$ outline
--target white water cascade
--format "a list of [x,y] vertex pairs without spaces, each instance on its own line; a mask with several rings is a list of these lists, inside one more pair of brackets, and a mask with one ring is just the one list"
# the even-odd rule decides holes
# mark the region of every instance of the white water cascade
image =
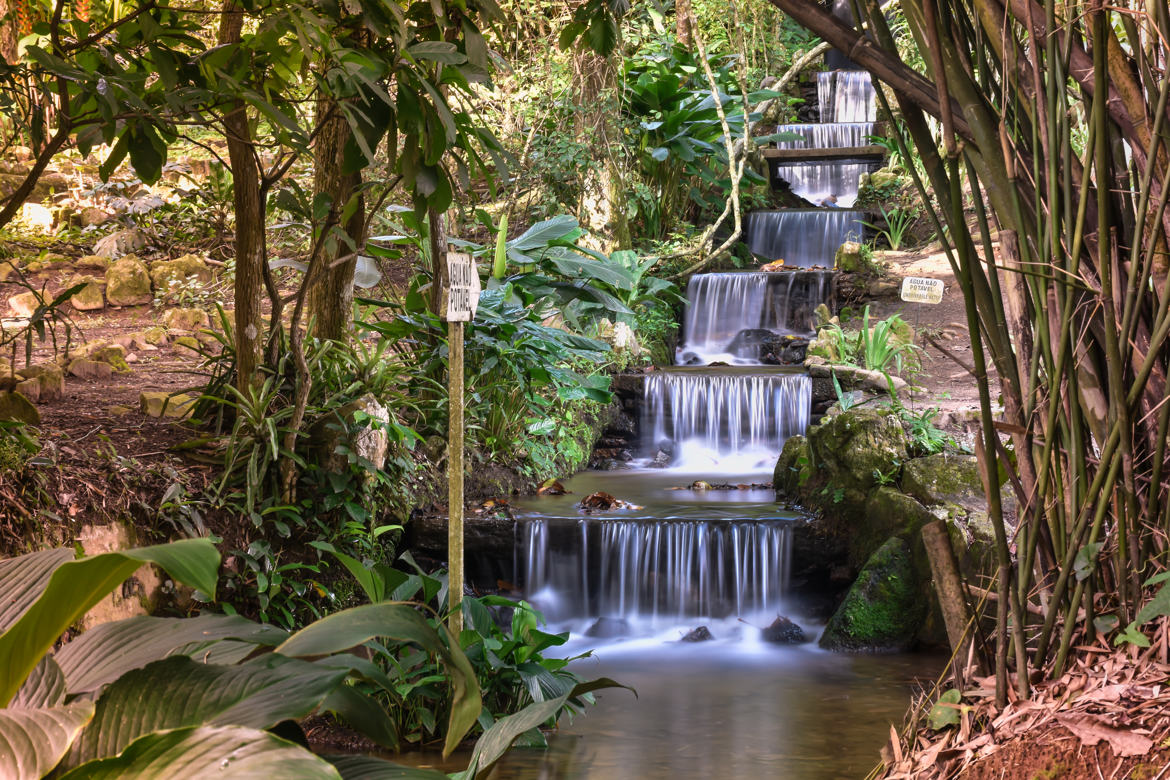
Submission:
[[817,89],[821,123],[864,122],[876,122],[876,108],[875,91],[870,74],[865,71],[847,71],[824,71],[817,74]]
[[709,370],[678,369],[658,372],[646,378],[641,426],[646,451],[667,449],[674,452],[677,467],[691,471],[708,471],[726,469],[749,472],[773,462],[788,436],[801,433],[807,428],[811,403],[811,383],[807,375],[776,371],[713,372]]
[[786,592],[791,548],[791,531],[787,524],[762,521],[680,521],[588,520],[533,520],[522,527],[525,576],[529,592],[547,596],[540,602],[551,621],[591,615],[674,624],[688,617],[722,617],[763,613],[777,609]]
[[860,238],[864,231],[864,212],[843,209],[785,209],[749,212],[745,221],[745,241],[753,253],[769,261],[783,259],[786,267],[805,268],[814,266],[831,267],[837,250],[841,243],[852,238]]
[[723,362],[735,365],[759,365],[761,356],[757,348],[762,330],[777,335],[791,334],[805,336],[812,334],[816,307],[830,298],[833,274],[829,270],[779,273],[737,272],[699,274],[692,277],[687,287],[687,304],[676,362],[681,365],[704,364]]

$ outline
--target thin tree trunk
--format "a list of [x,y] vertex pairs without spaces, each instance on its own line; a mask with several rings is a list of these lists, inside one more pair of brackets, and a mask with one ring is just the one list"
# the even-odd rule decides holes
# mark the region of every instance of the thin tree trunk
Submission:
[[348,122],[329,98],[318,102],[318,129],[315,148],[314,196],[327,195],[332,199],[331,213],[327,225],[337,224],[350,201],[356,195],[358,202],[351,215],[341,227],[350,241],[327,239],[320,269],[311,282],[308,303],[313,320],[313,334],[324,339],[344,340],[350,329],[353,317],[354,292],[353,285],[357,254],[361,252],[365,242],[366,220],[365,205],[358,191],[361,183],[360,173],[344,174],[342,170],[344,152],[352,132]]
[[[234,289],[235,305],[234,343],[236,354],[236,386],[243,392],[259,381],[258,369],[262,362],[263,315],[261,310],[265,232],[264,210],[261,203],[259,163],[256,157],[244,100],[237,100],[223,121],[233,179],[236,269]],[[225,0],[218,38],[220,45],[239,44],[245,15],[236,0]]]

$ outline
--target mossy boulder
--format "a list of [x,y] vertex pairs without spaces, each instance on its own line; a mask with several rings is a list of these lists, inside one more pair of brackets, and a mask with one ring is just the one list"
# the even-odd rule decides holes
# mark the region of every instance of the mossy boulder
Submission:
[[113,260],[108,257],[100,255],[88,255],[80,258],[75,262],[75,267],[99,270],[104,272],[112,264]]
[[34,403],[59,399],[64,395],[64,374],[59,366],[52,364],[38,364],[21,369],[16,372],[16,376],[22,380],[16,386],[17,390]]
[[183,393],[173,394],[161,391],[145,391],[140,394],[140,411],[147,416],[157,418],[166,417],[180,419],[189,415],[196,400],[195,396]]
[[834,263],[837,270],[846,273],[876,274],[880,270],[871,259],[865,256],[862,244],[855,241],[846,241],[838,249],[835,256]]
[[207,284],[215,282],[215,273],[202,258],[192,254],[188,254],[173,260],[157,261],[151,264],[150,271],[151,278],[160,297],[173,299],[178,287],[186,283]]
[[147,329],[143,331],[142,336],[146,344],[154,346],[165,346],[168,342],[168,334],[165,327],[156,326]]
[[196,308],[176,308],[166,310],[163,314],[161,320],[164,327],[171,331],[192,332],[210,327],[210,320],[207,312]]
[[178,353],[197,356],[201,354],[203,348],[200,342],[194,336],[181,336],[174,339],[171,347]]
[[105,285],[104,281],[92,276],[79,274],[72,277],[67,283],[67,288],[71,288],[77,285],[85,285],[69,299],[69,303],[78,311],[87,311],[100,310],[105,307],[104,289]]
[[4,420],[24,423],[30,425],[39,425],[41,420],[39,412],[32,402],[19,392],[15,391],[0,392],[0,420]]
[[909,649],[913,644],[927,607],[913,567],[910,548],[902,538],[891,537],[868,559],[844,600],[830,619],[820,640],[820,646],[828,650],[854,652],[897,652]]
[[796,499],[801,485],[808,479],[809,451],[808,439],[802,435],[794,435],[787,439],[774,470],[773,485],[777,495],[782,497]]
[[112,263],[106,272],[106,295],[108,303],[112,306],[130,306],[150,303],[153,299],[150,276],[145,265],[135,255],[127,255]]
[[901,485],[902,490],[927,505],[944,504],[955,504],[967,508],[983,507],[985,500],[979,466],[975,456],[959,454],[941,453],[908,461],[903,467]]
[[862,408],[849,410],[824,419],[821,423],[808,431],[811,473],[814,479],[823,478],[832,489],[854,490],[867,493],[879,484],[880,479],[898,479],[901,464],[908,459],[907,440],[901,423],[897,415],[887,410]]
[[108,364],[117,373],[128,373],[130,368],[126,359],[126,348],[117,344],[103,344],[99,342],[85,350],[85,356],[92,360]]
[[[848,539],[851,565],[859,566],[890,536],[896,536],[910,542],[912,549],[921,547],[918,534],[924,525],[934,520],[935,516],[917,500],[890,486],[881,486],[871,493],[866,504],[865,522],[854,525]],[[923,565],[919,570],[928,571]]]

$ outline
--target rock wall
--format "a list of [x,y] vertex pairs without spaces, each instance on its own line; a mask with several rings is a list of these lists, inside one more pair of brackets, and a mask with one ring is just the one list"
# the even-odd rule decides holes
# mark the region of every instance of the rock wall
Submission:
[[811,510],[814,519],[797,528],[794,546],[794,579],[804,587],[837,589],[851,583],[830,619],[821,643],[832,650],[901,651],[917,643],[944,643],[920,529],[938,517],[946,520],[956,552],[968,577],[993,572],[992,534],[984,504],[982,483],[976,457],[958,452],[915,457],[898,415],[890,409],[857,408],[827,416],[804,435],[790,438],[777,462],[773,481],[779,500]]

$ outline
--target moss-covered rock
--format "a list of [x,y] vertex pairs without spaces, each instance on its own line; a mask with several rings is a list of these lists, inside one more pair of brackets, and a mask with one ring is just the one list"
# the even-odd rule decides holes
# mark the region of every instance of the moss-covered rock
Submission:
[[99,270],[104,272],[113,262],[111,258],[100,255],[88,255],[80,258],[76,261],[75,266],[80,269],[82,268]]
[[196,400],[195,396],[181,393],[175,394],[159,391],[145,391],[140,394],[140,410],[144,415],[157,418],[165,417],[174,418],[183,418],[189,414]]
[[215,282],[215,273],[201,257],[189,253],[174,260],[157,261],[151,264],[150,275],[159,296],[165,299],[173,299],[178,287],[186,283],[207,284]]
[[906,542],[897,537],[891,537],[868,560],[844,600],[830,619],[820,640],[820,646],[830,650],[860,652],[895,652],[909,649],[920,627],[926,607],[912,563],[910,550]]
[[146,344],[153,346],[165,346],[168,342],[168,335],[166,327],[156,326],[147,329],[143,331],[142,336]]
[[925,504],[946,504],[951,503],[970,508],[983,505],[985,498],[977,459],[970,455],[942,453],[908,461],[903,467],[901,484],[902,490]]
[[5,391],[0,393],[0,420],[14,421],[32,425],[40,425],[40,416],[38,410],[27,398],[17,391]]
[[113,371],[120,373],[128,373],[130,368],[126,359],[126,348],[116,344],[100,344],[92,346],[86,350],[86,356],[92,360],[110,365]]
[[161,320],[163,324],[168,330],[188,333],[203,329],[209,328],[210,320],[207,312],[197,308],[175,308],[166,310],[163,314]]
[[59,399],[64,395],[64,374],[59,366],[52,364],[38,364],[21,369],[16,372],[16,376],[23,380],[16,385],[16,389],[34,403]]
[[174,339],[171,347],[178,353],[189,355],[201,355],[203,347],[200,342],[194,336],[181,336]]
[[882,480],[899,478],[901,465],[908,457],[906,436],[898,416],[887,410],[869,409],[853,409],[825,419],[807,432],[810,452],[810,466],[813,477],[824,479],[831,489],[850,489],[867,493]]
[[100,310],[105,307],[105,300],[104,293],[105,283],[93,276],[77,274],[73,276],[67,283],[67,288],[71,288],[77,285],[85,285],[68,300],[73,308],[79,311],[87,311]]
[[112,306],[130,306],[150,303],[153,299],[150,276],[145,265],[135,255],[127,255],[112,263],[106,272],[106,295],[108,303]]
[[773,478],[773,486],[779,496],[792,499],[797,499],[800,486],[809,476],[808,466],[809,462],[809,447],[807,437],[800,435],[794,435],[787,439],[780,456],[775,467]]
[[[854,524],[853,531],[849,536],[849,546],[852,565],[859,565],[890,536],[896,536],[908,541],[912,547],[920,545],[918,535],[923,525],[934,520],[934,515],[924,506],[914,498],[905,494],[890,486],[881,486],[871,493],[866,505],[865,522]],[[924,566],[920,571],[927,571]]]

